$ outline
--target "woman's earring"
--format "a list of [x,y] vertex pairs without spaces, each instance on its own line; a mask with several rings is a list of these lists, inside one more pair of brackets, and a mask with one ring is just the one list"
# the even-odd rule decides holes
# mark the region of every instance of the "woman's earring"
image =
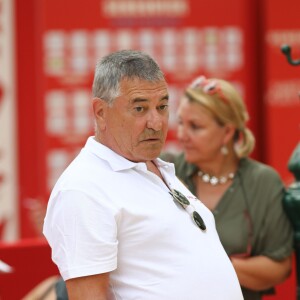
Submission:
[[227,156],[229,152],[227,147],[224,145],[221,147],[221,153],[225,156],[226,154]]

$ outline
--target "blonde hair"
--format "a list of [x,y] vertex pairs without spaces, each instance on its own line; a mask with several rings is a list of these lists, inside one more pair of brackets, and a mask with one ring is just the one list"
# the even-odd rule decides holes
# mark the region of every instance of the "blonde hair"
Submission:
[[233,139],[235,152],[240,158],[249,156],[252,151],[253,151],[255,143],[255,139],[253,134],[246,124],[249,119],[249,116],[243,100],[241,96],[233,86],[233,85],[224,80],[218,79],[207,79],[203,76],[195,80],[190,87],[187,88],[185,92],[186,97],[190,100],[198,103],[204,106],[221,126],[228,124],[232,124],[236,129]]

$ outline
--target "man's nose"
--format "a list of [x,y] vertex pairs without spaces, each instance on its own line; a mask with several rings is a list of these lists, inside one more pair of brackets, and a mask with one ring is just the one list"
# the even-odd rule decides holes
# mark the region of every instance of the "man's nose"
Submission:
[[150,129],[154,129],[152,130],[158,131],[162,129],[163,120],[163,116],[162,116],[156,111],[154,111],[149,114],[147,122],[147,127]]

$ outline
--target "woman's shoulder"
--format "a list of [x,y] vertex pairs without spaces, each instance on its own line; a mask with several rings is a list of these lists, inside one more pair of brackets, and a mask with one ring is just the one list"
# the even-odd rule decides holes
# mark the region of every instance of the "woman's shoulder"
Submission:
[[248,176],[252,178],[253,179],[265,181],[269,181],[282,182],[281,178],[278,172],[272,167],[266,164],[251,158],[244,158],[241,160],[240,167],[240,172],[242,172],[244,176]]

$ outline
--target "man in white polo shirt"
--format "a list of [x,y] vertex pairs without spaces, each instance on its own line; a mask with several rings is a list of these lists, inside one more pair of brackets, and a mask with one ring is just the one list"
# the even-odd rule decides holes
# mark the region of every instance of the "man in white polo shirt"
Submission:
[[52,249],[52,257],[66,283],[69,299],[180,300],[243,300],[239,284],[233,268],[219,240],[215,227],[213,215],[176,177],[173,165],[158,159],[166,138],[168,125],[168,94],[167,85],[163,74],[155,61],[145,53],[131,50],[124,50],[107,55],[97,64],[93,86],[93,109],[96,127],[95,136],[88,139],[86,145],[62,175],[53,189],[48,206],[44,226],[44,233]]

